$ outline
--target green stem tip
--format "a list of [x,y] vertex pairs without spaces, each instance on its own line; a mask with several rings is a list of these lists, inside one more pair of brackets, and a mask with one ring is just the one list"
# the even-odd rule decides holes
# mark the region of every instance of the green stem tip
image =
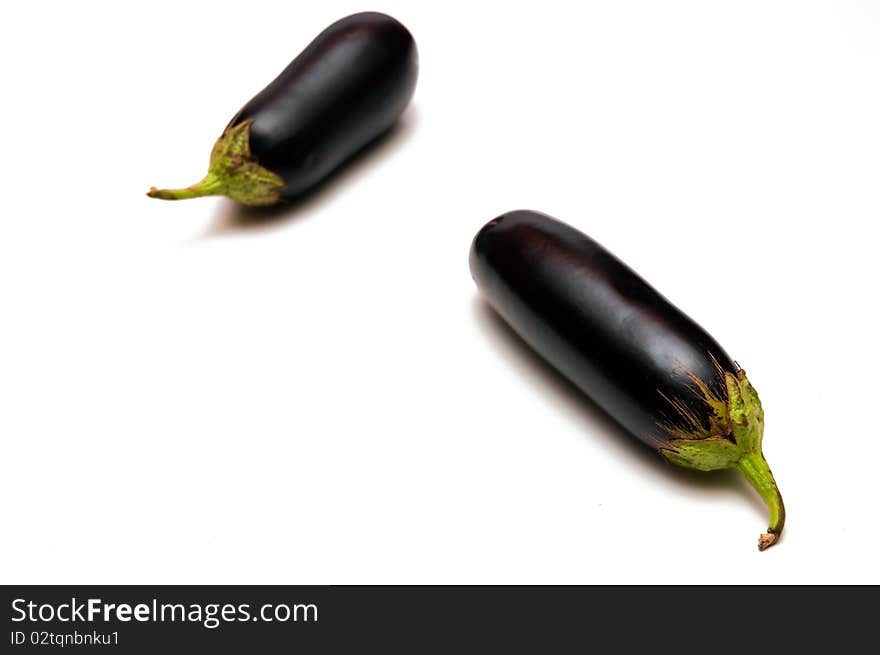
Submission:
[[212,173],[208,173],[200,182],[182,189],[158,189],[152,186],[147,195],[152,198],[167,200],[179,200],[200,197],[224,194],[224,184],[222,180]]
[[785,509],[781,495],[771,471],[763,455],[759,453],[750,453],[742,457],[735,466],[758,492],[766,503],[770,512],[770,521],[767,533],[762,534],[759,538],[758,547],[761,552],[777,542],[782,532],[785,521]]

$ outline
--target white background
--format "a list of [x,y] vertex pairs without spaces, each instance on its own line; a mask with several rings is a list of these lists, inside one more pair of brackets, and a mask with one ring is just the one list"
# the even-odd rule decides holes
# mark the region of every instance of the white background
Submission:
[[[880,204],[880,4],[874,2],[388,2],[249,3],[18,3],[4,15],[0,52],[4,98],[0,238],[0,582],[11,583],[431,583],[880,582],[878,512],[878,226]],[[636,445],[504,330],[478,300],[466,263],[471,238],[486,221],[515,207],[540,209],[571,223],[605,244],[711,332],[747,370],[766,408],[765,452],[788,504],[788,524],[781,544],[761,554],[755,544],[768,519],[760,499],[734,474],[678,471]],[[367,7],[399,17],[414,33],[422,58],[418,89],[398,131],[302,204],[272,213],[243,210],[224,198],[165,203],[144,196],[149,186],[184,186],[203,176],[212,144],[232,114],[276,75],[325,25]]]

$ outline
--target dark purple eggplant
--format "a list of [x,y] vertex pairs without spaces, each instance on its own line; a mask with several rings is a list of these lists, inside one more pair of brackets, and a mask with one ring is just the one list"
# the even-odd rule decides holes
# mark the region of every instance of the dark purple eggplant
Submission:
[[475,237],[470,252],[470,268],[478,288],[498,314],[529,345],[571,381],[626,430],[675,465],[703,471],[736,467],[766,501],[771,515],[768,531],[759,538],[761,551],[779,539],[785,520],[784,503],[762,452],[763,412],[760,401],[744,372],[708,333],[672,304],[619,259],[579,231],[542,213],[516,210],[487,223]]
[[418,57],[415,43],[409,31],[395,19],[383,14],[368,12],[345,17],[327,28],[268,85],[234,116],[213,148],[208,173],[200,182],[184,189],[150,189],[149,197],[171,200],[213,195],[225,195],[243,204],[256,206],[269,205],[298,196],[314,187],[344,162],[389,130],[403,112],[414,92],[418,69]]

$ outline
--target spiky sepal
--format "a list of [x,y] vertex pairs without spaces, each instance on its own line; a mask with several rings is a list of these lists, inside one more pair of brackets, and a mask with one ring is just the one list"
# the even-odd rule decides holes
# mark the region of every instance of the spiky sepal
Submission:
[[726,399],[712,392],[708,384],[691,376],[696,390],[712,410],[709,430],[689,412],[683,403],[670,401],[673,407],[692,429],[666,426],[667,431],[674,439],[660,445],[660,452],[668,461],[679,466],[704,471],[732,468],[739,470],[759,493],[767,504],[770,512],[770,524],[767,532],[759,538],[759,549],[763,550],[776,542],[783,529],[785,518],[784,504],[777,485],[762,453],[764,422],[763,410],[757,393],[748,380],[744,370],[739,369],[736,374],[724,372]]

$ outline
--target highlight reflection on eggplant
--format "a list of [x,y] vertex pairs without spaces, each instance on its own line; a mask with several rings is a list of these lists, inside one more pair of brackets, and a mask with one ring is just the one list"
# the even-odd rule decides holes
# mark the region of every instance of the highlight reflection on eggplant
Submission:
[[782,498],[762,452],[764,420],[761,402],[743,371],[710,335],[602,246],[570,226],[538,212],[516,210],[489,222],[475,237],[470,254],[470,268],[476,284],[491,306],[530,346],[581,389],[624,428],[673,464],[702,471],[737,468],[760,494],[770,510],[770,528],[758,539],[761,551],[777,541],[784,527],[785,513]]
[[274,80],[234,116],[213,148],[208,173],[200,182],[184,189],[150,189],[148,196],[161,199],[174,200],[213,195],[225,195],[245,205],[264,206],[295,197],[311,189],[349,158],[391,128],[406,107],[414,92],[417,77],[418,57],[414,41],[408,30],[394,18],[380,13],[364,12],[343,18],[326,29]]

